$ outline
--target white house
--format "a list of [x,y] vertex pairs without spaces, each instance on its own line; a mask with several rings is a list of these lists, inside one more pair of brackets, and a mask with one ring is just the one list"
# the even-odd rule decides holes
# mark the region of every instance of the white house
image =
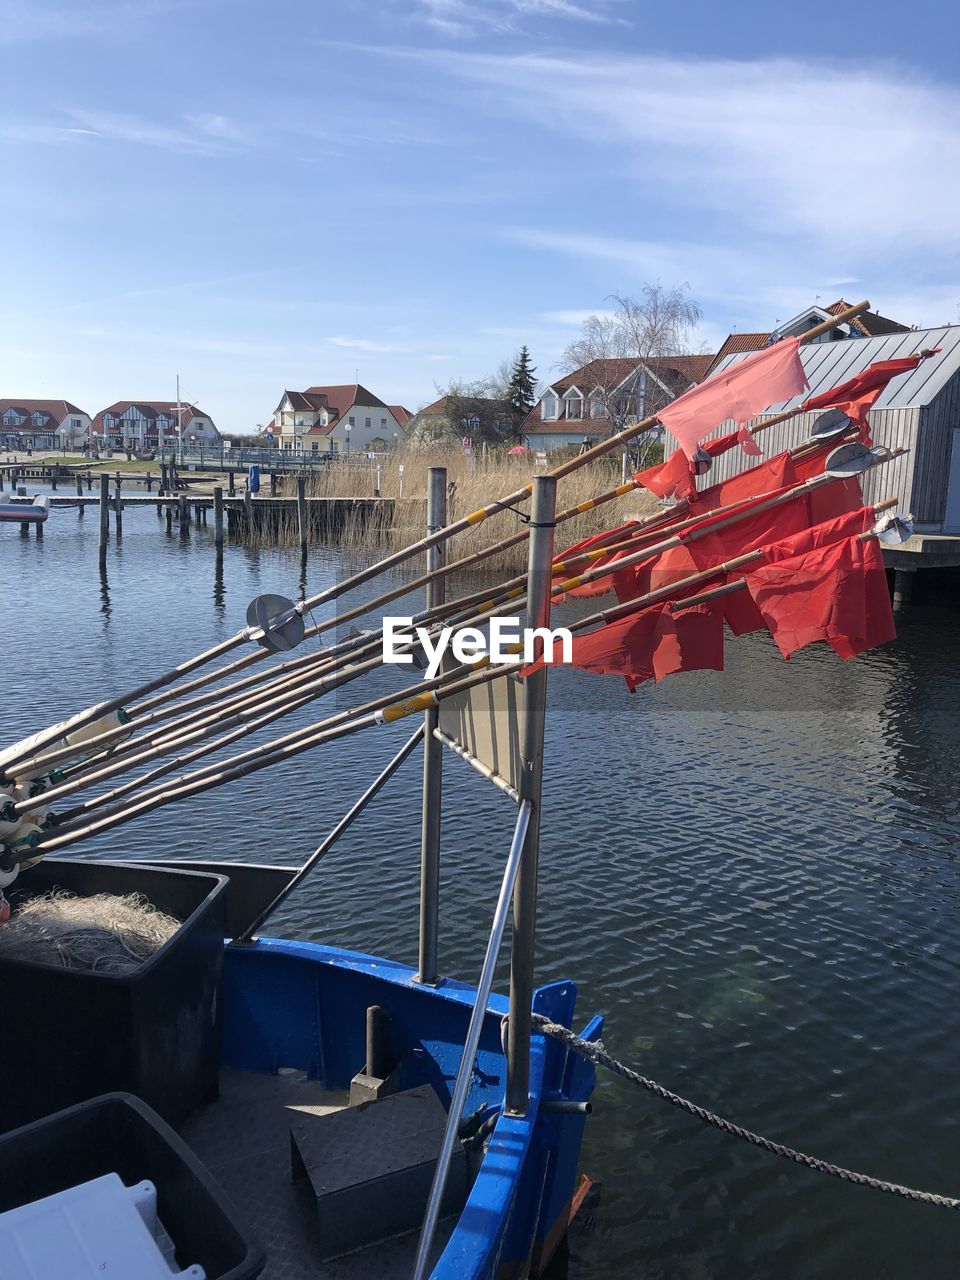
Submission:
[[403,406],[389,406],[360,384],[313,386],[302,392],[286,390],[274,413],[271,424],[281,449],[311,453],[380,450],[393,447],[405,439],[405,431],[398,412]]
[[97,413],[90,430],[94,436],[116,448],[156,448],[160,440],[166,447],[174,447],[181,443],[186,447],[219,446],[221,437],[210,416],[196,406],[185,402],[120,401]]
[[547,451],[561,447],[589,445],[649,415],[703,379],[713,355],[681,355],[646,359],[597,359],[547,386],[521,427],[525,445],[532,449]]
[[53,449],[63,447],[74,448],[84,444],[91,425],[90,415],[67,400],[0,399],[0,446],[10,449],[29,447]]

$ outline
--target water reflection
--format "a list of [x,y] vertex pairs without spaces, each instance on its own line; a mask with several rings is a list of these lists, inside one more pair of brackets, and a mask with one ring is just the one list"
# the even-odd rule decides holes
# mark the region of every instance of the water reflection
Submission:
[[[576,978],[582,1016],[602,1010],[610,1049],[678,1091],[782,1141],[898,1181],[950,1192],[958,1163],[960,1004],[953,996],[960,959],[960,790],[953,767],[960,721],[960,672],[955,641],[958,614],[939,599],[900,614],[898,642],[848,663],[813,647],[786,664],[762,635],[730,642],[726,673],[697,672],[629,695],[620,682],[570,671],[551,675],[538,936],[539,978]],[[587,1232],[571,1239],[570,1280],[691,1280],[781,1276],[796,1280],[946,1280],[956,1274],[959,1220],[770,1161],[606,1076],[587,1130],[583,1168],[604,1187]],[[34,607],[6,616],[7,640],[16,639],[17,675],[0,700],[0,743],[138,681],[141,666],[160,671],[242,627],[245,602],[264,591],[300,597],[337,582],[349,565],[334,548],[311,547],[308,577],[297,550],[228,546],[211,579],[207,538],[168,542],[148,511],[130,509],[122,557],[113,549],[96,598],[97,524],[49,521],[45,545],[13,540],[10,559],[38,587]],[[202,849],[248,861],[299,861],[399,747],[405,728],[350,737],[83,845],[91,856],[188,856]],[[416,961],[420,773],[413,759],[273,922],[276,932]],[[441,971],[470,979],[479,967],[512,816],[511,806],[459,761],[445,758]],[[414,569],[367,585],[363,599],[410,580]],[[68,689],[50,641],[72,643]],[[302,713],[302,723],[339,708],[335,697]],[[422,592],[393,603],[398,614],[422,607]],[[383,672],[375,687],[399,688],[406,674]],[[344,689],[344,706],[373,691],[371,684]],[[252,745],[284,731],[270,725]]]
[[224,584],[223,565],[223,555],[222,550],[218,549],[215,556],[215,569],[213,598],[215,609],[222,619],[225,612],[226,604],[226,593]]
[[106,565],[101,562],[99,566],[100,592],[100,612],[104,621],[104,627],[109,626],[111,615],[111,604],[109,588],[109,583]]

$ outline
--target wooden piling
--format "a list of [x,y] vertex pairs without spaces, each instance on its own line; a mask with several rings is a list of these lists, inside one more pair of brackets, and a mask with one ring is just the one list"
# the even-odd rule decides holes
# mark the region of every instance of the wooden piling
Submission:
[[115,502],[115,521],[117,538],[122,537],[122,510],[121,487],[121,477],[118,471],[116,477]]
[[166,527],[166,531],[168,535],[172,533],[173,510],[172,505],[168,502],[165,507]]
[[92,473],[89,469],[86,473],[87,489],[88,493],[92,491]]
[[277,473],[271,472],[269,477],[270,483],[270,496],[273,497],[277,496]]
[[179,529],[181,538],[186,539],[189,535],[189,513],[186,494],[182,492],[179,496]]
[[105,473],[100,473],[100,517],[99,540],[99,560],[101,567],[105,566],[107,544],[109,537],[109,476]]
[[910,603],[912,596],[914,574],[912,570],[896,569],[894,576],[893,608],[898,611]]
[[[78,498],[82,498],[82,478],[79,472],[76,475],[76,495]],[[82,503],[81,505],[81,512],[82,510]]]
[[306,477],[302,473],[297,476],[297,514],[299,539],[301,558],[305,559],[307,555],[307,544],[308,532],[307,511],[305,489]]
[[52,492],[57,492],[58,470],[57,466],[50,467],[50,481]]
[[222,554],[224,541],[223,516],[223,490],[222,486],[218,485],[214,487],[214,513],[215,535],[215,546],[218,553]]
[[235,496],[235,472],[232,468],[228,473],[228,492],[230,496]]

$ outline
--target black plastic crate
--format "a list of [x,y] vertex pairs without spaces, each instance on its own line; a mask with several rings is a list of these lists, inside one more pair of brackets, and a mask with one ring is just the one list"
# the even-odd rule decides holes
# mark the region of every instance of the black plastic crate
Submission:
[[208,1280],[251,1280],[262,1272],[265,1255],[212,1175],[168,1125],[140,1100],[124,1093],[114,1093],[85,1102],[0,1136],[0,1212],[5,1212],[115,1171],[127,1186],[149,1179],[157,1188],[159,1218],[176,1247],[178,1267],[201,1264]]
[[183,1119],[194,1106],[217,1097],[220,1050],[220,1001],[227,880],[221,876],[127,863],[54,858],[45,860],[21,875],[11,896],[14,908],[24,899],[59,887],[85,897],[96,893],[141,894],[160,909],[183,921],[179,929],[158,952],[129,975],[101,974],[0,958],[0,989],[3,993],[4,1034],[0,1065],[0,1133],[96,1095],[119,1090],[137,1094],[172,1123]]

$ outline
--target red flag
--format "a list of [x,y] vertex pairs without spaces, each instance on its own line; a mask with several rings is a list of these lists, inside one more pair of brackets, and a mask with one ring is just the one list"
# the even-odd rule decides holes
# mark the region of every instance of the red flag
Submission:
[[[665,499],[689,499],[696,495],[695,474],[691,463],[682,450],[677,448],[664,462],[633,475],[634,483],[647,489],[656,496]],[[703,442],[700,448],[712,458],[719,456],[735,446],[739,441],[739,433],[729,433],[714,439]]]
[[[632,692],[638,684],[652,678],[659,682],[668,675],[682,670],[723,669],[722,622],[718,614],[702,605],[675,617],[665,603],[626,616],[584,635],[573,637],[571,666],[599,674],[616,674],[624,676]],[[542,665],[542,659],[520,671],[523,678]]]
[[743,502],[781,489],[794,483],[796,479],[793,462],[788,452],[783,452],[724,481],[718,483],[702,491],[689,501],[691,515],[703,515],[717,507]]
[[753,457],[762,457],[763,453],[749,427],[742,425],[737,433],[737,439],[741,446],[741,450],[745,455]]
[[673,434],[687,457],[692,459],[701,439],[726,420],[744,424],[770,405],[787,400],[807,389],[808,385],[799,354],[799,339],[790,337],[754,353],[721,373],[715,374],[658,412],[658,418]]
[[750,570],[746,576],[749,591],[785,659],[807,644],[825,639],[844,660],[896,637],[881,549],[876,539],[865,540],[856,534]]
[[917,368],[926,355],[936,353],[931,351],[909,357],[875,362],[849,380],[828,391],[807,399],[802,407],[809,411],[834,407],[842,410],[861,428],[860,439],[864,444],[871,444],[867,415],[883,391],[893,378]]

